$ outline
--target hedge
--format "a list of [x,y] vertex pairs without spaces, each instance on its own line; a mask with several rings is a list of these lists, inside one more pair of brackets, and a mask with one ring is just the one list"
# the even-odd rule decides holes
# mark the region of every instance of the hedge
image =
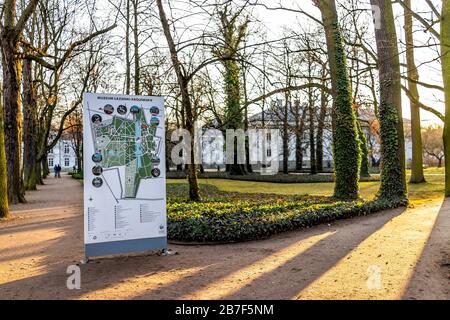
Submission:
[[[239,176],[234,176],[230,175],[226,172],[207,172],[205,173],[199,173],[198,177],[202,179],[225,179],[243,181],[263,182],[272,183],[330,183],[335,181],[335,177],[333,173],[312,175],[308,174],[284,174],[280,173],[275,175],[263,175],[256,173]],[[167,173],[167,179],[186,179],[186,175],[184,171],[171,171]],[[379,176],[375,175],[376,176],[362,177],[360,178],[360,182],[367,182],[380,181]]]
[[83,172],[80,173],[76,172],[72,172],[68,174],[70,175],[75,179],[79,180],[83,180],[84,179],[83,174]]
[[384,210],[391,209],[407,205],[407,201],[402,199],[396,200],[380,200],[368,202],[358,201],[350,202],[316,203],[310,201],[294,202],[283,202],[256,204],[252,202],[240,201],[204,203],[173,203],[168,205],[168,238],[172,240],[187,242],[207,243],[220,242],[218,243],[246,241],[261,239],[283,232],[297,230],[337,220],[366,215]]

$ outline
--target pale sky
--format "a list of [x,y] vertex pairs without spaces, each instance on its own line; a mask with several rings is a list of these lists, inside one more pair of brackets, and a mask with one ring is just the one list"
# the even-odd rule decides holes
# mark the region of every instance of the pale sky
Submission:
[[[267,10],[260,8],[257,13],[268,27],[274,37],[278,37],[284,26],[289,26],[293,29],[297,23],[308,23],[306,18],[301,15],[284,11],[279,11]],[[420,81],[435,84],[442,85],[441,63],[435,62],[419,67]],[[422,102],[444,113],[444,106],[442,93],[436,90],[431,90],[419,87]],[[296,1],[282,0],[283,7],[289,4],[293,8],[299,7],[309,13],[313,13],[315,17],[320,18],[320,11],[312,5],[312,1],[308,0]],[[428,48],[419,49],[415,51],[417,67],[425,62],[435,59],[437,56],[436,52]],[[397,33],[398,39],[404,43],[403,16],[403,8],[399,5],[394,5],[395,14],[397,23]],[[421,25],[414,21],[416,34],[414,34],[416,45],[422,44],[428,40],[429,35],[417,30]],[[428,112],[422,110],[422,120],[424,125],[431,123],[442,123],[439,118]],[[405,118],[410,118],[409,98],[403,94],[403,112]],[[424,0],[414,0],[413,3],[415,11],[426,10],[427,6]],[[267,5],[276,6],[275,1],[266,1]],[[401,57],[403,63],[405,59],[403,54]],[[362,0],[366,3],[370,2],[367,0]]]
[[[269,39],[278,39],[282,37],[283,29],[287,28],[301,30],[300,26],[307,27],[312,24],[316,25],[303,15],[296,13],[278,10],[268,10],[259,6],[253,9],[255,16],[266,26]],[[320,13],[318,9],[314,7],[311,0],[303,0],[299,1],[291,0],[282,0],[277,1],[265,0],[259,0],[269,6],[274,7],[279,6],[280,1],[284,7],[296,8],[300,8],[320,19]],[[419,69],[420,80],[424,82],[441,85],[442,80],[439,62],[435,62],[421,66]],[[419,87],[422,102],[443,112],[444,111],[443,96],[440,92]],[[434,60],[437,56],[435,51],[429,48],[416,49],[416,62],[418,66],[427,61]],[[397,33],[400,42],[403,42],[404,37],[403,22],[403,8],[399,5],[395,5],[394,8],[398,26]],[[422,32],[416,27],[414,37],[417,45],[422,44],[428,40],[429,35]],[[422,111],[422,119],[425,125],[431,122],[441,123],[439,119],[430,113]],[[403,112],[405,118],[410,118],[409,100],[405,94],[403,97]],[[425,0],[414,0],[413,2],[415,11],[419,11],[427,8]],[[201,24],[194,15],[187,20],[189,24],[194,25]],[[369,9],[369,0],[361,0],[367,4]],[[404,53],[401,57],[402,63],[404,60]],[[178,2],[174,1],[172,7]],[[105,1],[107,4],[107,0],[100,0],[100,2]],[[415,26],[420,26],[416,21]]]

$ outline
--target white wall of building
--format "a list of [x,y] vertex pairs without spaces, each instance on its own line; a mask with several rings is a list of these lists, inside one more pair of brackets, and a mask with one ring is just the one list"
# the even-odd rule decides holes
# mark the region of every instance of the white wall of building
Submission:
[[64,171],[71,171],[77,163],[77,159],[70,140],[60,140],[55,146],[48,154],[48,165],[51,171],[55,165],[59,164]]

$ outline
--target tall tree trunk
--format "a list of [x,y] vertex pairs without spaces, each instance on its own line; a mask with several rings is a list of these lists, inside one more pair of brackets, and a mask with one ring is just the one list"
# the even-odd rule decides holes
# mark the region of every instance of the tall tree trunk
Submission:
[[36,159],[37,151],[37,114],[36,92],[33,80],[32,61],[30,60],[25,60],[23,67],[23,138],[23,159],[24,181],[24,186],[25,190],[35,190],[38,183],[38,178],[36,170],[37,168],[37,157]]
[[[83,158],[83,151],[82,138],[80,137],[78,144],[76,154],[77,152],[76,158],[77,156],[77,173],[79,173],[80,174],[83,170],[83,162],[82,164]],[[80,135],[82,134],[80,133],[76,133]]]
[[317,171],[319,172],[323,172],[323,144],[326,115],[327,115],[327,102],[328,100],[326,92],[322,90],[321,97],[321,104],[319,117],[318,122],[317,134],[316,139],[316,161]]
[[360,142],[361,154],[361,160],[360,177],[370,177],[369,155],[369,153],[366,136],[362,128],[360,121],[358,119],[357,123],[358,129],[358,134]]
[[283,166],[283,173],[285,174],[289,174],[289,132],[288,128],[289,124],[288,119],[288,96],[286,93],[286,96],[283,113]]
[[47,178],[50,173],[50,171],[48,165],[48,156],[46,153],[41,160],[42,178],[45,179]]
[[295,151],[296,157],[296,171],[301,171],[303,168],[303,131],[306,112],[305,113],[305,109],[300,116],[300,102],[301,101],[297,100],[294,103],[295,123],[295,127],[296,147]]
[[442,4],[441,25],[441,59],[445,97],[445,113],[444,136],[445,170],[445,196],[450,198],[450,0],[443,0]]
[[[243,82],[242,87],[244,95],[244,100],[245,104],[244,109],[244,128],[245,132],[248,132],[249,126],[248,107],[247,102],[248,102],[247,81],[246,75],[247,71],[244,65],[243,69],[244,69],[242,74],[243,76]],[[252,165],[250,162],[250,151],[249,138],[247,135],[246,139],[245,144],[246,169],[247,173],[253,173],[253,170]]]
[[18,37],[17,32],[4,29],[1,35],[2,58],[3,70],[3,107],[6,159],[7,163],[8,195],[9,203],[14,204],[25,201],[23,183],[21,176],[21,121],[20,92],[21,70],[22,68],[21,61],[17,58],[15,53],[19,51],[18,46]]
[[[415,81],[419,81],[419,76],[415,61],[413,30],[413,20],[412,13],[410,10],[404,9],[405,23],[406,55],[407,65],[408,87],[414,99],[410,99],[411,119],[412,152],[411,174],[410,183],[421,183],[425,182],[423,166],[423,152],[421,130],[421,124],[420,107],[413,101],[420,101],[418,87]],[[411,0],[405,0],[405,5],[409,8],[411,8]]]
[[303,168],[303,150],[302,145],[303,143],[302,134],[298,132],[296,132],[296,169],[297,171],[301,171]]
[[139,0],[133,0],[133,8],[134,26],[133,30],[134,44],[134,78],[135,92],[136,96],[141,94],[140,85],[140,63],[139,58],[140,60],[139,51],[139,43],[138,20],[138,6]]
[[[236,61],[224,61],[225,69],[225,87],[227,104],[226,117],[227,129],[232,129],[234,130],[243,129],[244,122],[242,110],[240,104],[240,91],[239,68]],[[238,163],[238,139],[235,140],[234,147],[234,160],[232,164],[230,164],[230,175],[243,175],[247,174],[245,164]]]
[[[220,22],[220,36],[223,43],[221,47],[216,48],[213,52],[221,61],[225,69],[224,78],[224,84],[226,99],[226,129],[239,130],[245,128],[243,110],[241,107],[241,80],[240,82],[241,69],[237,61],[239,47],[246,36],[248,20],[246,20],[241,24],[238,23],[240,11],[233,13],[230,8],[231,2],[224,5],[217,13],[217,17]],[[238,159],[245,159],[245,155],[238,155],[238,140],[234,144],[234,158],[233,163],[229,165],[230,175],[243,175],[247,174],[246,166],[247,160],[243,161],[238,161]]]
[[4,128],[2,98],[3,100],[2,94],[2,90],[0,90],[0,218],[7,218],[9,215],[7,180],[6,159],[6,155],[4,141]]
[[[315,106],[313,96],[313,92],[311,88],[308,90],[309,100],[308,110],[309,122],[309,134],[310,156],[310,174],[313,175],[317,174],[316,150],[315,133]],[[309,75],[311,76],[311,71]]]
[[381,15],[380,28],[375,29],[379,66],[380,88],[380,108],[379,112],[380,124],[381,148],[382,169],[381,176],[381,185],[379,193],[380,198],[399,200],[407,199],[407,192],[405,168],[405,146],[402,114],[401,93],[401,81],[399,56],[392,4],[390,0],[371,0],[372,5],[380,7]]
[[125,66],[126,68],[125,91],[128,96],[130,94],[131,84],[131,73],[130,52],[130,9],[131,11],[130,5],[130,1],[132,0],[126,0],[126,24],[125,45]]
[[41,162],[37,161],[35,165],[36,169],[36,176],[37,184],[39,185],[43,185],[42,171],[42,167]]
[[[162,0],[157,0],[157,4],[160,18],[164,33],[166,39],[170,50],[172,63],[175,71],[180,89],[183,110],[186,112],[186,120],[185,127],[189,132],[192,138],[194,136],[194,127],[195,115],[192,108],[188,86],[188,81],[183,72],[181,64],[178,58],[176,47],[171,33],[169,24],[163,7]],[[197,172],[196,166],[193,162],[195,158],[194,139],[191,139],[191,163],[187,165],[188,169],[189,197],[191,201],[201,201],[200,190],[198,185]]]
[[334,196],[339,199],[357,199],[359,195],[360,152],[355,113],[352,106],[352,98],[351,85],[348,72],[341,30],[340,30],[338,17],[335,0],[315,0],[321,11],[324,28],[326,35],[327,48],[329,60],[332,85],[332,94],[334,99],[332,116],[333,134],[333,153],[335,165],[335,187]]

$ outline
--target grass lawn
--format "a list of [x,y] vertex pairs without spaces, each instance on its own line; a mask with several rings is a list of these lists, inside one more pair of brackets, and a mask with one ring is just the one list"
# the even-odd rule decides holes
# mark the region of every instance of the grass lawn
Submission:
[[[445,168],[443,167],[439,168],[435,167],[429,167],[431,168],[426,168],[424,169],[425,175],[430,174],[445,174]],[[408,173],[410,173],[410,170],[407,170]]]
[[[305,228],[331,221],[369,214],[404,205],[404,203],[385,201],[372,201],[376,196],[379,186],[379,182],[365,182],[360,184],[361,197],[366,201],[339,202],[332,198],[334,183],[300,183],[296,184],[255,182],[220,179],[200,179],[201,194],[203,198],[203,203],[192,203],[187,201],[188,187],[186,180],[170,180],[168,182],[168,230],[169,238],[173,240],[201,242],[229,242],[250,240],[264,238],[277,233]],[[444,176],[440,175],[430,174],[426,177],[427,183],[409,186],[410,205],[414,206],[443,199],[444,183]]]
[[[233,192],[245,194],[269,194],[288,195],[311,196],[331,196],[333,193],[334,183],[309,183],[295,184],[273,183],[253,182],[219,179],[200,179],[200,184],[205,185],[210,185],[216,187],[219,191],[226,192]],[[422,202],[435,200],[443,197],[444,187],[444,176],[433,176],[442,169],[432,168],[426,170],[426,177],[427,183],[415,185],[409,185],[409,196],[412,204],[418,204]],[[379,182],[365,182],[360,184],[360,189],[361,197],[367,200],[372,200],[375,196],[379,187]],[[172,180],[167,180],[169,193],[170,191],[170,185],[182,184],[186,184],[185,180]]]

